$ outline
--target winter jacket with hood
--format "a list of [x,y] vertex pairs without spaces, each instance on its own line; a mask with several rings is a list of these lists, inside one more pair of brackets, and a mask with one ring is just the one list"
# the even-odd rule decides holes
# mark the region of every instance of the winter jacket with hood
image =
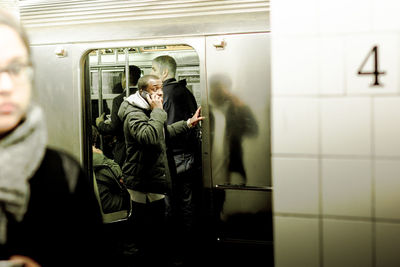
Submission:
[[124,182],[129,189],[146,193],[158,193],[163,194],[169,192],[171,184],[170,178],[169,165],[171,161],[167,156],[166,149],[166,144],[169,140],[186,134],[189,130],[186,121],[180,121],[170,125],[166,126],[167,114],[163,109],[157,108],[151,109],[147,101],[140,96],[139,91],[128,97],[121,105],[118,115],[124,123],[124,130],[125,140],[127,147],[127,157],[122,169]]

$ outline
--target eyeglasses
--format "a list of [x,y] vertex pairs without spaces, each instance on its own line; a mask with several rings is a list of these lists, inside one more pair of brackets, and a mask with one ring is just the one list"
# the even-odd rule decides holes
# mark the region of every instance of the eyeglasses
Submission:
[[12,63],[4,68],[0,68],[0,74],[4,72],[6,72],[14,82],[21,82],[25,80],[31,80],[33,76],[33,69],[31,64],[29,63],[20,63],[16,62],[18,63]]

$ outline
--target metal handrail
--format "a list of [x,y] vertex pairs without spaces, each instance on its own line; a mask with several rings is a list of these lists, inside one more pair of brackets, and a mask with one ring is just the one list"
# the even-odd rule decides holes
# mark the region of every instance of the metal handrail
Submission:
[[243,190],[262,191],[271,192],[273,191],[273,187],[267,186],[250,186],[244,185],[226,184],[218,184],[214,186],[214,187],[218,189],[224,189],[239,190]]

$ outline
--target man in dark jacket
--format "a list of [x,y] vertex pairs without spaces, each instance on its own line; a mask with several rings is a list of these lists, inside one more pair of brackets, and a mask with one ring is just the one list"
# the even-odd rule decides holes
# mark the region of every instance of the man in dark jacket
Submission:
[[[201,181],[201,154],[200,141],[196,131],[192,131],[191,133],[182,138],[170,142],[168,148],[173,155],[176,169],[172,176],[172,192],[171,196],[172,220],[171,224],[174,230],[175,250],[174,254],[183,254],[181,255],[176,255],[176,261],[181,261],[183,256],[190,254],[184,249],[191,247],[189,241],[193,239],[194,213],[195,207],[194,195],[197,193],[196,189]],[[197,104],[193,95],[186,86],[186,80],[176,81],[175,77],[177,65],[175,60],[170,56],[165,55],[154,58],[152,62],[152,74],[159,76],[163,82],[163,94],[164,92],[163,107],[168,114],[167,119],[168,125],[178,121],[183,120],[191,116],[196,112]]]
[[170,175],[166,149],[166,141],[187,134],[191,128],[204,118],[200,116],[199,108],[190,119],[180,121],[165,127],[167,115],[163,108],[163,94],[161,81],[156,75],[145,75],[138,80],[138,90],[135,94],[130,96],[122,103],[118,114],[124,125],[124,131],[127,147],[127,157],[122,169],[124,182],[128,188],[133,204],[134,224],[137,230],[139,250],[146,266],[157,266],[154,264],[163,264],[167,258],[165,254],[165,227],[164,223],[165,217],[165,195],[170,189]]
[[[126,89],[124,89],[123,92],[113,99],[112,106],[111,117],[111,121],[104,121],[104,112],[100,117],[96,118],[96,125],[98,129],[101,134],[112,135],[116,136],[116,142],[113,151],[114,161],[122,167],[126,156],[125,139],[124,141],[123,127],[122,122],[118,116],[118,111],[120,106],[124,99],[127,95]],[[129,68],[129,93],[130,95],[135,93],[137,89],[136,86],[141,74],[140,68],[132,64]],[[119,86],[125,87],[126,83],[125,73],[123,72],[122,83],[116,85]]]

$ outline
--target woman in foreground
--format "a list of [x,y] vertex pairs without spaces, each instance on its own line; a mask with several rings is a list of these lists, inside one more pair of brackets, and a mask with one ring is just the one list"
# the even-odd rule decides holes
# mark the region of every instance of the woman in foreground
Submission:
[[47,133],[44,116],[40,107],[31,102],[33,70],[30,58],[29,42],[23,28],[9,15],[0,10],[0,177],[0,266],[69,266],[98,266],[107,262],[98,255],[106,255],[100,251],[106,248],[100,242],[102,221],[98,206],[92,189],[78,162],[67,154],[47,147]]

